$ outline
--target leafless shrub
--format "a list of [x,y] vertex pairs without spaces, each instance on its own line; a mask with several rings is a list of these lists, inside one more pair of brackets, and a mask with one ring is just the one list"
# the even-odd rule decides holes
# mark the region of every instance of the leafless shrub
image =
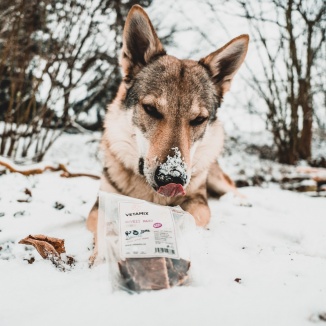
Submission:
[[29,0],[2,0],[0,6],[0,155],[18,159],[40,161],[53,142],[69,127],[81,122],[83,113],[93,110],[93,122],[83,124],[92,129],[99,129],[107,102],[113,98],[121,77],[118,65],[118,57],[121,46],[121,35],[126,15],[132,5],[139,3],[144,6],[148,6],[152,0],[134,1],[108,0],[104,1],[98,0]]
[[233,0],[222,6],[221,2],[206,0],[205,2],[212,10],[219,14],[241,17],[250,26],[251,46],[251,51],[254,51],[256,58],[254,65],[246,64],[251,78],[246,80],[252,88],[263,100],[268,110],[267,119],[267,124],[272,132],[278,151],[279,162],[293,164],[300,159],[309,160],[311,156],[311,147],[314,122],[321,128],[325,128],[325,124],[319,116],[325,116],[325,100],[326,88],[325,77],[326,73],[325,66],[326,48],[325,44],[326,30],[326,6],[324,1],[296,0]]

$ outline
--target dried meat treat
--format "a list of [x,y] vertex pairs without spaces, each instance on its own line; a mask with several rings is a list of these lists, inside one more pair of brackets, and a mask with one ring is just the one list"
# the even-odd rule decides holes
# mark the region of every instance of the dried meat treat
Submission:
[[147,290],[158,290],[162,289],[169,288],[169,282],[166,263],[165,258],[130,258],[125,261],[119,261],[119,266],[120,272],[126,281],[127,286],[132,290],[136,291]]
[[190,267],[190,262],[186,260],[182,259],[179,260],[175,259],[166,258],[166,263],[168,271],[169,281],[170,287],[184,284],[187,279],[188,279],[188,275],[187,273]]
[[119,261],[119,266],[120,272],[124,279],[128,288],[135,291],[150,290],[157,290],[169,288],[173,286],[184,284],[188,277],[187,273],[190,267],[190,262],[182,259],[179,260],[166,258],[128,258],[124,261]]

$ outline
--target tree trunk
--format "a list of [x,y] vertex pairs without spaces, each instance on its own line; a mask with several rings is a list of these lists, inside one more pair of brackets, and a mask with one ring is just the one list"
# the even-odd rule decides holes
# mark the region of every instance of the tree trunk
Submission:
[[283,164],[287,164],[294,165],[297,161],[298,157],[295,152],[290,150],[289,148],[281,147],[282,148],[278,148],[278,158],[279,162]]
[[302,159],[306,160],[311,158],[311,153],[312,133],[312,112],[311,108],[308,108],[308,110],[304,111],[304,115],[303,128],[301,134],[300,140],[298,146],[298,151],[300,159]]
[[301,133],[298,144],[298,153],[300,159],[307,160],[311,158],[311,152],[312,134],[313,112],[312,99],[310,82],[308,82],[305,80],[300,80],[300,94],[299,99],[302,110],[303,116],[303,121]]

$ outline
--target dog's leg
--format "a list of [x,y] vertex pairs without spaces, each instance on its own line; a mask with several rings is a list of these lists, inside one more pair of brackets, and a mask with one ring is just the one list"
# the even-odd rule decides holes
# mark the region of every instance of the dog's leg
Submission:
[[197,226],[206,227],[208,224],[210,220],[211,215],[210,210],[208,206],[206,194],[207,193],[201,192],[192,195],[185,199],[185,200],[180,206],[185,210],[191,214],[194,218]]
[[93,233],[94,237],[94,247],[93,254],[90,256],[89,261],[90,265],[93,265],[97,256],[98,251],[97,246],[97,230],[98,214],[99,204],[99,200],[98,197],[95,203],[88,216],[86,224],[88,229],[89,230]]
[[86,224],[89,231],[93,232],[95,234],[97,231],[98,210],[99,208],[99,200],[98,197],[90,212],[88,216]]
[[232,192],[236,195],[238,196],[242,196],[238,191],[234,183],[229,176],[224,173],[221,168],[217,162],[215,162],[211,164],[208,175],[207,182],[207,187],[208,193],[217,196],[221,196],[225,194],[225,193]]
[[219,197],[227,193],[233,194],[232,202],[237,205],[242,206],[251,207],[252,205],[245,195],[239,192],[234,183],[229,176],[224,173],[218,163],[219,162],[214,162],[211,166],[208,174],[207,183],[207,188],[208,194],[216,197],[217,196]]

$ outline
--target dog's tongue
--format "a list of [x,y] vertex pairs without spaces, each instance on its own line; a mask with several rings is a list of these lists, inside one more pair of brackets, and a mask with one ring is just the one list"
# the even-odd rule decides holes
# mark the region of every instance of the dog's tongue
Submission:
[[181,195],[185,195],[186,193],[182,185],[180,184],[170,183],[168,184],[160,187],[157,192],[162,195],[168,197],[175,197]]

